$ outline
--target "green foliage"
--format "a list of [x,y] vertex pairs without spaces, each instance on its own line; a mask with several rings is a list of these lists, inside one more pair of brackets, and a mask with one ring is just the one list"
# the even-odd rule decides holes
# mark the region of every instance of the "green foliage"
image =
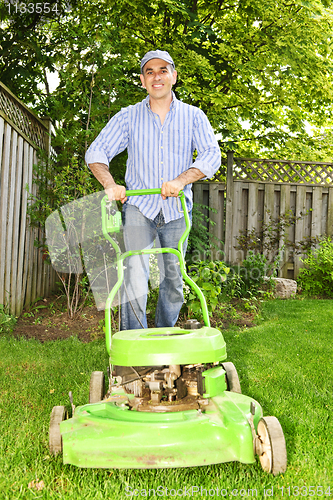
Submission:
[[242,261],[242,266],[237,269],[242,281],[243,286],[241,287],[242,296],[245,296],[249,294],[254,294],[265,281],[265,278],[268,274],[268,265],[267,258],[263,254],[255,253],[249,250],[247,258]]
[[[189,265],[189,275],[192,279],[201,289],[206,299],[209,315],[211,316],[214,312],[222,310],[225,305],[234,299],[238,300],[240,307],[248,311],[257,312],[260,305],[260,301],[265,298],[271,298],[272,294],[273,284],[269,279],[265,278],[269,272],[266,258],[262,255],[249,252],[249,257],[243,261],[242,266],[234,266],[230,268],[222,261],[202,261]],[[187,285],[185,285],[184,296],[185,302],[182,310],[189,316],[202,320],[202,315],[201,306],[197,296],[193,290]]]
[[236,237],[238,244],[235,248],[238,250],[242,250],[249,260],[249,262],[256,258],[254,254],[261,254],[257,263],[259,267],[260,260],[265,259],[265,263],[262,263],[266,270],[266,275],[272,274],[277,269],[283,253],[291,249],[297,254],[304,255],[319,242],[319,237],[308,237],[295,243],[289,240],[289,229],[295,225],[297,221],[301,220],[309,215],[309,211],[299,216],[294,215],[292,210],[289,210],[275,218],[271,214],[267,209],[267,222],[262,222],[262,228],[258,231],[254,228],[250,231],[240,231],[240,235]]
[[298,280],[303,291],[306,295],[315,296],[329,297],[333,298],[333,240],[328,236],[320,241],[318,249],[311,250],[305,258],[301,259],[306,267],[300,269]]
[[194,263],[201,259],[202,255],[205,255],[213,249],[218,249],[217,245],[218,241],[216,237],[209,231],[209,227],[215,225],[209,216],[210,212],[216,213],[216,210],[208,206],[194,202],[192,212],[192,225],[188,240],[186,259],[188,263]]
[[95,192],[99,184],[86,166],[79,161],[77,157],[73,156],[64,163],[62,158],[54,156],[48,159],[43,151],[40,151],[38,163],[34,167],[34,183],[37,188],[37,195],[31,192],[29,194],[29,199],[28,212],[30,224],[35,227],[45,226],[45,222],[48,216],[55,210],[77,199]]
[[157,259],[156,255],[151,254],[149,258],[149,279],[148,286],[149,290],[147,300],[147,308],[146,306],[147,318],[149,314],[149,317],[153,320],[155,320],[156,307],[158,302],[159,292],[159,287],[160,273]]
[[8,310],[7,309],[4,305],[0,304],[0,334],[10,333],[13,330],[17,320],[13,315],[9,314]]
[[[200,107],[206,112],[217,133],[221,134],[221,147],[224,152],[231,149],[241,156],[257,155],[264,150],[267,157],[297,154],[297,158],[318,160],[331,156],[331,142],[325,141],[319,127],[332,125],[331,21],[332,17],[332,0],[314,0],[286,4],[284,0],[230,2],[227,6],[214,0],[193,3],[187,0],[153,2],[118,0],[75,0],[69,3],[58,1],[58,14],[33,13],[17,14],[4,3],[0,5],[1,23],[0,79],[27,104],[32,104],[39,114],[50,116],[57,130],[57,153],[72,155],[74,148],[81,159],[85,149],[109,118],[122,107],[140,101],[145,94],[138,80],[138,60],[148,49],[164,48],[172,53],[179,73],[175,90],[181,100]],[[50,73],[59,74],[59,84],[56,91],[49,87]],[[306,121],[316,127],[314,135],[310,137],[306,129]],[[124,165],[123,161],[111,165],[115,172]]]
[[[206,300],[209,313],[211,315],[216,308],[219,302],[222,290],[223,284],[227,279],[229,268],[221,261],[212,261],[210,262],[203,261],[189,266],[189,275],[202,291]],[[195,291],[187,287],[185,297],[186,307],[190,316],[202,317],[201,306]]]
[[280,255],[270,265],[265,255],[250,250],[248,253],[247,258],[243,260],[242,265],[232,266],[231,270],[233,274],[233,296],[240,298],[245,310],[258,310],[258,300],[272,298],[273,294],[274,284],[270,278],[275,276],[279,261]]
[[[30,203],[28,210],[31,225],[37,227],[44,227],[47,217],[53,212],[63,206],[68,204],[77,199],[82,198],[96,191],[97,182],[86,166],[81,164],[77,157],[73,156],[69,158],[67,163],[63,164],[64,158],[58,157],[48,159],[41,153],[39,162],[35,167],[35,182],[37,186],[37,196],[30,192]],[[74,318],[82,309],[89,297],[90,288],[88,284],[88,280],[85,273],[79,272],[76,268],[67,273],[57,273],[65,295],[67,300],[67,310],[69,318]],[[48,250],[44,239],[40,240],[37,239],[34,245],[42,249],[46,261],[48,258]],[[70,226],[66,229],[69,232],[74,229]]]

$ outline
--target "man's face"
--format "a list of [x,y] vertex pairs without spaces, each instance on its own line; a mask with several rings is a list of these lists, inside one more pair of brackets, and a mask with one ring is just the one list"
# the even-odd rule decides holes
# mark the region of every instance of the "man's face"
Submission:
[[171,91],[173,84],[175,84],[177,77],[177,73],[174,69],[173,73],[170,66],[167,62],[161,59],[152,59],[146,63],[143,69],[143,74],[139,75],[143,86],[151,97],[155,99],[162,99],[170,96]]

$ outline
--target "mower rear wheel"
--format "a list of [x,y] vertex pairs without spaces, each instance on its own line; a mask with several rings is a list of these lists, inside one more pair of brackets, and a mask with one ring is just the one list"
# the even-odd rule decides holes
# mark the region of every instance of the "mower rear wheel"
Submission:
[[239,379],[237,371],[234,364],[231,362],[226,362],[221,364],[226,373],[227,390],[231,392],[239,393],[240,394],[242,393]]
[[89,402],[90,404],[99,402],[99,401],[103,400],[105,392],[105,379],[104,372],[100,371],[94,371],[91,375],[90,381],[89,392]]
[[287,465],[287,456],[285,440],[282,428],[277,418],[272,416],[261,418],[258,424],[257,433],[258,437],[257,439],[256,450],[259,455],[261,465],[264,471],[271,473],[274,475],[285,472]]
[[67,411],[65,406],[54,406],[51,413],[49,432],[49,450],[51,454],[56,455],[57,453],[62,452],[62,437],[60,431],[60,423],[67,419]]

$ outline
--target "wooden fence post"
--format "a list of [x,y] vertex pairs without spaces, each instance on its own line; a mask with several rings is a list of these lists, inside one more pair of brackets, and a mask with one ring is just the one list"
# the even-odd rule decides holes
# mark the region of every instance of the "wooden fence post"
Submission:
[[323,190],[322,186],[313,186],[312,205],[312,215],[311,232],[310,236],[313,237],[320,236],[321,233],[326,231],[322,231],[322,200],[323,196],[322,194]]
[[227,171],[226,194],[226,203],[225,226],[225,261],[230,262],[232,257],[232,253],[233,231],[232,232],[233,224],[233,201],[234,197],[233,192],[233,174],[234,152],[230,150],[227,154]]
[[327,232],[328,236],[333,236],[333,187],[330,187],[329,189],[328,200],[328,206],[327,225]]
[[1,169],[0,190],[0,258],[0,304],[7,304],[8,296],[9,291],[6,288],[5,282],[6,264],[7,238],[7,222],[8,200],[8,188],[10,180],[11,143],[11,127],[5,122],[4,127],[3,149]]
[[[290,185],[285,184],[281,185],[280,198],[280,216],[285,216],[289,212],[291,208],[290,203]],[[289,257],[289,250],[285,247],[280,266],[280,277],[288,278],[288,271],[289,263],[288,265]],[[286,235],[287,239],[291,240],[290,233],[290,228],[286,228]],[[284,243],[284,235],[282,235],[280,240],[279,247],[281,248]]]
[[[297,186],[296,199],[296,217],[299,217],[305,214],[306,210],[306,186]],[[302,240],[304,232],[304,217],[300,218],[302,219],[296,220],[295,229],[295,243],[296,243]],[[301,264],[299,255],[294,255],[294,276],[298,276],[300,265]]]

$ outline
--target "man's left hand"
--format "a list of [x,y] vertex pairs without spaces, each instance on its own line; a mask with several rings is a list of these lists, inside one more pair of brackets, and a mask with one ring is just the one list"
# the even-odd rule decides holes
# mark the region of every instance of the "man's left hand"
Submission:
[[161,191],[162,199],[164,200],[168,197],[176,197],[178,196],[180,191],[184,190],[184,185],[180,180],[176,179],[174,179],[174,180],[162,183]]

